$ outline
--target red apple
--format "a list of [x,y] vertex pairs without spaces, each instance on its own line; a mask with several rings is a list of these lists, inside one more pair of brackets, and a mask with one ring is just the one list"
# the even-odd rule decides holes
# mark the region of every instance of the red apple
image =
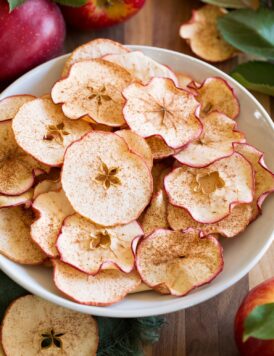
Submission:
[[82,29],[89,29],[94,28],[105,27],[113,25],[124,21],[138,12],[145,2],[145,0],[88,0],[84,6],[78,8],[63,6],[62,9],[64,15],[67,22],[77,28]]
[[274,356],[274,340],[263,340],[251,337],[245,342],[243,342],[244,324],[244,320],[248,315],[256,306],[269,303],[274,303],[274,277],[262,283],[250,291],[249,293],[243,301],[236,315],[235,322],[235,339],[241,355],[244,356]]
[[48,0],[28,0],[22,5],[9,12],[9,7],[6,0],[0,0],[0,81],[11,79],[17,76],[35,66],[59,54],[62,47],[65,36],[65,24],[61,13],[57,5]]

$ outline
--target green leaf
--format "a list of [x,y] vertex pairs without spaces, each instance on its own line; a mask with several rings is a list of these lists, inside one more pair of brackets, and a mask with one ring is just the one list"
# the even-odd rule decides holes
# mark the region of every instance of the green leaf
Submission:
[[232,11],[226,15],[218,19],[218,28],[225,40],[230,44],[241,51],[256,55],[270,59],[274,59],[274,12],[266,8],[262,8],[257,11],[249,9],[243,9]]
[[247,317],[244,322],[244,330],[243,341],[245,342],[249,337],[253,337],[264,340],[269,340],[274,339],[274,303],[269,303],[261,305],[255,307]]
[[251,62],[244,63],[239,65],[230,73],[232,77],[248,89],[263,93],[269,95],[274,96],[274,64],[268,62],[260,61],[249,61]]
[[254,0],[202,0],[203,2],[217,6],[227,8],[243,8],[252,7]]
[[26,0],[8,0],[9,5],[9,9],[11,13],[16,7],[17,7],[23,4]]
[[74,7],[80,7],[86,4],[88,0],[54,0],[55,2],[60,4],[62,5]]

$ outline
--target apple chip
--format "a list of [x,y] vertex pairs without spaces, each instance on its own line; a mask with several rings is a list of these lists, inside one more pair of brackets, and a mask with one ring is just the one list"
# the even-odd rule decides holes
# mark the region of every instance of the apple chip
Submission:
[[129,52],[129,49],[117,42],[113,41],[109,39],[101,39],[99,38],[86,43],[86,44],[80,46],[73,51],[67,60],[63,69],[62,76],[67,76],[69,72],[70,67],[75,63],[80,61],[89,59],[98,58],[108,54],[121,54]]
[[97,224],[105,226],[121,225],[137,219],[149,202],[151,197],[153,187],[151,174],[146,164],[142,158],[130,151],[124,139],[113,133],[94,131],[84,137],[79,141],[74,143],[68,148],[65,156],[62,174],[62,185],[65,192],[75,211]]
[[167,228],[169,227],[167,219],[167,199],[163,190],[159,190],[153,197],[141,220],[141,225],[146,235],[150,234],[153,231],[158,228]]
[[0,208],[0,253],[14,261],[23,264],[39,264],[43,262],[46,257],[45,255],[32,240],[30,234],[30,226],[33,221],[33,214],[31,209],[26,209],[19,207]]
[[192,18],[187,22],[181,25],[179,33],[182,38],[187,40],[193,52],[198,56],[210,62],[219,62],[224,61],[236,55],[237,51],[221,37],[221,35],[217,27],[217,21],[219,17],[224,16],[227,12],[222,8],[210,5],[206,5],[196,10],[194,10],[192,14]]
[[254,180],[252,166],[243,156],[238,153],[234,153],[230,156],[218,160],[204,168],[192,168],[184,166],[174,169],[165,179],[165,187],[171,204],[182,207],[188,210],[191,215],[196,221],[204,223],[213,223],[222,219],[228,215],[233,207],[241,203],[251,203],[253,199]]
[[16,206],[25,204],[26,205],[30,205],[33,197],[33,189],[31,189],[26,192],[20,195],[13,196],[1,195],[0,193],[0,208]]
[[119,270],[112,269],[106,270],[102,270],[94,276],[82,272],[68,265],[57,260],[53,261],[55,266],[54,273],[54,281],[57,288],[67,296],[79,303],[83,304],[99,306],[107,306],[118,302],[142,283],[139,275],[135,270],[129,273],[125,273]]
[[63,163],[63,159],[66,148],[74,141],[82,137],[83,135],[92,130],[91,126],[87,123],[81,120],[73,121],[65,117],[61,110],[60,106],[54,104],[51,99],[43,98],[45,99],[38,98],[24,105],[15,116],[12,125],[16,140],[21,147],[39,161],[51,166],[59,166]]
[[188,90],[190,90],[189,89],[188,85],[193,82],[193,78],[190,76],[182,72],[176,72],[176,76],[178,80],[178,86],[183,89]]
[[211,236],[201,238],[198,231],[190,230],[183,232],[164,229],[158,229],[148,236],[142,239],[138,246],[136,260],[136,265],[142,279],[146,284],[162,294],[171,294],[177,296],[182,296],[188,293],[195,288],[209,282],[213,279],[221,272],[223,265],[222,248],[217,239]]
[[145,161],[150,170],[151,169],[153,165],[153,158],[151,150],[148,144],[144,138],[130,130],[120,130],[115,132],[116,134],[124,139],[128,146],[131,151],[137,154],[142,157]]
[[235,144],[234,146],[236,151],[241,154],[252,164],[255,175],[255,186],[254,199],[260,209],[265,199],[270,193],[274,191],[274,175],[265,164],[263,152],[259,151],[254,147],[248,144]]
[[122,126],[125,122],[122,111],[125,100],[122,95],[122,90],[131,83],[132,79],[130,73],[118,65],[101,59],[92,59],[94,60],[84,61],[76,63],[72,66],[68,77],[57,82],[54,86],[51,93],[54,103],[63,103],[62,108],[65,115],[71,119],[78,119],[87,115],[96,122],[110,126]]
[[167,219],[170,226],[173,230],[185,230],[189,228],[197,229],[201,231],[201,235],[205,236],[211,234],[219,234],[225,237],[229,238],[233,237],[237,235],[244,230],[251,221],[253,216],[253,209],[251,204],[240,204],[236,206],[232,209],[230,214],[226,217],[218,222],[210,224],[199,223],[191,217],[191,216],[185,209],[168,204],[167,211]]
[[83,314],[57,305],[32,295],[27,295],[17,299],[9,306],[4,317],[1,333],[3,347],[6,355],[24,355],[28,356],[47,355],[63,355],[76,356],[83,355],[96,356],[99,339],[97,322],[91,315]]
[[0,121],[3,121],[13,119],[16,114],[22,105],[34,99],[35,97],[31,95],[16,95],[8,97],[7,97],[1,100],[0,101]]
[[58,191],[50,191],[46,193],[40,194],[34,201],[32,206],[38,214],[38,218],[31,226],[31,237],[41,248],[49,257],[58,257],[58,252],[55,246],[59,234],[64,220],[66,217],[74,213],[74,211],[71,205],[65,195],[62,189]]
[[152,168],[153,186],[154,193],[157,193],[159,190],[164,188],[164,179],[167,174],[170,173],[171,169],[171,168],[167,163],[162,161],[163,162],[158,162],[154,164]]
[[118,54],[110,54],[103,57],[106,60],[119,65],[127,70],[135,78],[139,80],[144,84],[146,84],[154,77],[158,77],[169,78],[173,80],[176,85],[178,85],[178,80],[176,76],[173,71],[166,66],[161,64],[149,57],[145,55],[140,51],[133,51],[128,53]]
[[74,214],[66,218],[63,224],[62,229],[57,242],[57,248],[60,254],[62,261],[88,274],[96,275],[100,270],[107,269],[119,269],[127,274],[132,271],[134,267],[134,256],[132,246],[133,240],[137,237],[143,235],[143,231],[139,224],[135,221],[128,224],[107,228],[96,225],[78,214]]
[[195,115],[198,104],[193,95],[182,89],[177,88],[172,80],[163,78],[153,78],[148,85],[144,86],[138,83],[134,83],[130,85],[123,91],[126,101],[123,112],[126,120],[131,129],[143,137],[158,135],[162,137],[168,146],[172,148],[178,148],[199,137],[202,130],[202,124]]
[[34,201],[40,194],[46,193],[51,191],[55,191],[61,189],[61,183],[60,179],[54,180],[47,179],[40,182],[38,183],[34,189],[33,198]]
[[153,159],[162,159],[170,156],[175,154],[176,150],[175,150],[167,145],[161,136],[151,136],[147,138],[146,137],[146,141],[149,146],[152,153]]
[[35,176],[50,169],[34,159],[19,147],[15,139],[12,127],[12,120],[8,120],[0,122],[0,161],[1,165],[0,174],[0,194],[11,195],[20,195],[30,189],[34,183]]
[[212,112],[203,119],[203,124],[204,126],[202,134],[197,141],[192,142],[186,147],[174,156],[179,161],[184,164],[194,167],[203,167],[215,161],[220,158],[229,156],[234,152],[233,143],[236,142],[245,142],[245,138],[243,133],[236,130],[236,125],[235,121],[218,112]]
[[236,96],[232,87],[223,79],[219,77],[210,77],[205,80],[200,86],[201,87],[196,87],[197,94],[195,97],[196,99],[201,105],[199,109],[199,114],[202,118],[207,115],[213,111],[217,111],[227,116],[232,119],[235,119],[238,115],[240,111],[239,101]]

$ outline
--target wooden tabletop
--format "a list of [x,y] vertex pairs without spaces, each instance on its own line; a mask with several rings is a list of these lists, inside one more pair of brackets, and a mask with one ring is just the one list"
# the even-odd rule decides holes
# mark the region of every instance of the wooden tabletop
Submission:
[[[167,325],[163,328],[160,342],[154,346],[146,348],[146,356],[231,356],[238,355],[233,338],[233,322],[236,311],[241,301],[249,289],[266,279],[274,275],[274,245],[268,252],[257,266],[245,277],[235,285],[216,297],[202,304],[167,316]],[[178,33],[180,24],[189,19],[192,9],[202,5],[198,0],[147,0],[145,6],[139,14],[125,23],[105,30],[99,30],[87,32],[80,32],[68,29],[65,51],[69,52],[79,45],[97,37],[110,38],[128,44],[153,45],[191,54],[189,48],[184,41],[180,39]],[[264,95],[255,95],[274,118],[274,101]],[[234,67],[238,59],[234,59],[218,65],[222,70],[227,71]]]

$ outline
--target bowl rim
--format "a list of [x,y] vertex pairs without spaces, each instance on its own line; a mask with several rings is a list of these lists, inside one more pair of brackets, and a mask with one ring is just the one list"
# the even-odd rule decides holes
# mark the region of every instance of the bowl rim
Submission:
[[[197,305],[210,299],[224,291],[236,283],[242,278],[257,264],[268,249],[274,240],[274,230],[268,239],[261,247],[259,251],[253,259],[227,282],[224,282],[210,290],[204,289],[204,294],[189,301],[187,306],[183,305],[183,298],[173,298],[170,303],[161,307],[157,306],[142,310],[127,309],[123,310],[109,307],[100,307],[80,304],[68,299],[64,296],[55,294],[47,290],[46,291],[38,285],[25,282],[13,269],[6,266],[5,261],[6,257],[0,255],[0,269],[18,284],[30,292],[58,305],[80,312],[105,317],[129,318],[136,317],[142,317],[165,314],[185,309]],[[165,53],[181,57],[212,70],[216,73],[216,76],[220,75],[231,83],[252,100],[257,107],[262,113],[274,132],[274,123],[266,110],[250,92],[234,79],[224,72],[210,64],[189,55],[175,51],[159,47],[138,45],[125,45],[129,48],[135,50],[147,50]],[[64,55],[54,58],[38,66],[24,74],[7,87],[0,95],[0,100],[4,98],[7,92],[17,86],[18,82],[24,80],[30,75],[40,71],[41,67],[46,65],[53,64],[57,61],[67,58],[71,54],[64,54]]]

